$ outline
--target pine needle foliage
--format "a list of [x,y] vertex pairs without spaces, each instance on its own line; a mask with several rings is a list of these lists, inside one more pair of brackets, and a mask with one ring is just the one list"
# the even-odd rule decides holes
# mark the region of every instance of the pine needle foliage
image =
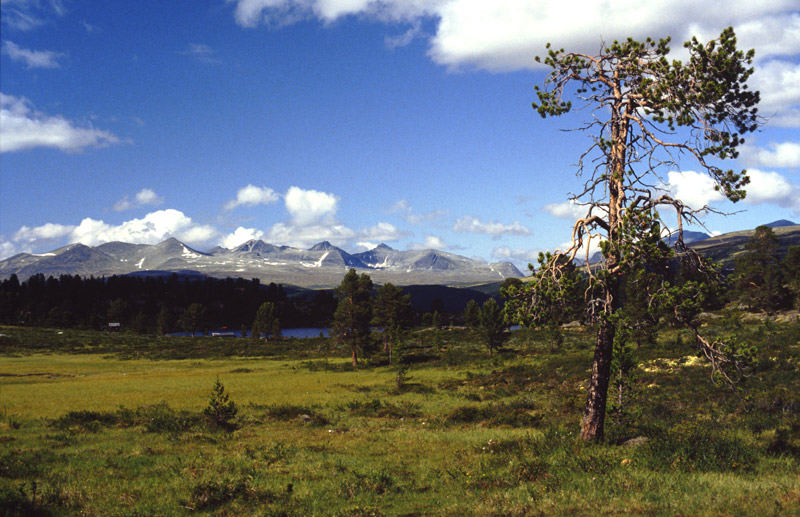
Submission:
[[[547,319],[568,296],[570,271],[579,255],[584,259],[587,282],[583,303],[589,318],[599,326],[581,433],[583,440],[602,439],[608,391],[618,327],[630,327],[630,317],[623,313],[625,279],[645,279],[649,307],[656,298],[661,309],[676,312],[686,299],[695,300],[704,296],[706,279],[678,287],[657,271],[675,256],[713,282],[716,270],[683,244],[683,225],[700,221],[700,215],[714,210],[709,207],[692,208],[663,188],[666,172],[678,169],[685,157],[715,182],[715,188],[733,203],[746,197],[747,172],[723,168],[724,160],[738,157],[738,147],[745,142],[743,135],[756,130],[760,122],[757,112],[759,93],[748,89],[747,82],[753,72],[754,50],[739,51],[734,30],[728,27],[715,39],[702,43],[695,38],[685,43],[688,60],[670,59],[670,38],[614,41],[593,55],[547,47],[547,56],[535,59],[551,69],[542,87],[535,87],[537,98],[532,107],[543,117],[560,116],[580,107],[590,114],[579,129],[589,134],[591,142],[578,159],[578,175],[586,178],[582,190],[570,196],[573,203],[587,211],[573,226],[571,244],[563,251],[554,252],[541,264],[528,287],[509,292],[519,320]],[[701,337],[694,325],[697,345],[723,380],[733,380],[741,366],[728,343]],[[677,234],[675,249],[667,249],[662,240],[663,235]],[[603,259],[592,261],[591,251],[599,247]],[[675,228],[662,215],[674,212]],[[683,319],[693,324],[695,314],[683,313]]]
[[208,418],[209,422],[213,427],[229,431],[235,430],[238,426],[236,422],[236,417],[238,413],[238,409],[234,401],[233,402],[218,377],[210,395],[208,406],[204,409],[203,414]]

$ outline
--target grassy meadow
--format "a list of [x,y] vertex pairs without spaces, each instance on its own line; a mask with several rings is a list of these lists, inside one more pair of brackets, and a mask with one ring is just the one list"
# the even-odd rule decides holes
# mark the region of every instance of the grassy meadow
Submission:
[[[591,359],[592,330],[566,330],[560,345],[546,332],[517,330],[501,351],[490,356],[477,335],[462,329],[412,332],[403,352],[410,366],[403,372],[380,352],[356,369],[349,365],[348,353],[324,338],[256,343],[246,339],[161,337],[49,329],[0,327],[0,500],[4,514],[65,515],[398,515],[800,515],[800,324],[753,322],[736,329],[739,338],[759,345],[759,360],[747,380],[735,390],[713,384],[708,367],[698,359],[687,334],[664,329],[655,344],[641,346],[621,408],[615,403],[608,413],[605,442],[587,445],[577,439]],[[233,431],[213,427],[203,413],[217,378],[239,408]],[[730,323],[712,323],[711,333]]]

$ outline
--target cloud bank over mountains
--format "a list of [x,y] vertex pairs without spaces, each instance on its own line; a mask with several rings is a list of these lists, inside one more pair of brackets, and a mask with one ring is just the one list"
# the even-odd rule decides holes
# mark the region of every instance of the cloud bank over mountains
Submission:
[[[326,239],[341,247],[371,249],[381,242],[389,243],[413,237],[414,233],[385,221],[358,230],[351,228],[336,217],[340,199],[335,194],[292,186],[282,195],[269,188],[248,185],[238,190],[236,198],[222,206],[223,214],[235,210],[256,210],[259,205],[271,204],[282,198],[287,218],[264,229],[239,225],[228,232],[215,225],[197,221],[180,210],[170,208],[150,212],[141,217],[114,224],[90,217],[83,218],[78,224],[50,222],[37,226],[22,226],[9,238],[0,238],[0,260],[16,253],[47,249],[71,243],[81,243],[92,246],[112,241],[146,244],[154,244],[173,237],[198,247],[222,246],[231,249],[249,240],[260,239],[274,244],[305,248]],[[751,180],[744,204],[771,204],[788,208],[800,215],[800,188],[776,172],[749,169]],[[692,171],[671,171],[668,176],[668,182],[661,187],[695,208],[722,201],[723,197],[714,187],[714,183],[707,175]],[[504,236],[530,236],[534,232],[520,223],[485,222],[475,217],[467,215],[456,218],[450,229],[455,232],[489,236],[495,241]],[[127,197],[113,205],[115,210],[128,210],[163,203],[163,198],[151,189],[143,188],[131,199]],[[524,263],[534,260],[540,249],[520,249],[502,245],[493,249],[492,258]],[[548,204],[541,209],[556,217],[571,220],[585,214],[586,208],[571,202]],[[447,244],[440,236],[424,232],[423,241],[409,241],[408,249],[459,249],[455,244]],[[401,200],[392,208],[394,215],[404,219],[411,213],[407,203]]]
[[[224,205],[223,210],[228,212],[234,209],[251,209],[259,205],[270,204],[282,198],[287,216],[286,220],[275,223],[267,229],[239,226],[227,233],[213,225],[197,222],[183,212],[172,208],[150,212],[142,217],[130,219],[118,224],[111,224],[99,219],[86,217],[77,224],[46,223],[38,226],[22,226],[8,239],[0,237],[0,259],[22,252],[29,252],[72,243],[80,243],[92,246],[112,241],[118,241],[141,244],[154,244],[173,237],[193,245],[210,247],[216,245],[231,249],[251,239],[262,239],[275,244],[303,248],[327,240],[339,245],[369,249],[381,242],[391,242],[412,235],[407,231],[403,231],[388,222],[379,222],[370,227],[355,231],[337,219],[336,214],[340,198],[334,194],[292,186],[281,196],[270,188],[248,185],[238,190],[236,198]],[[141,189],[131,200],[128,195],[114,205],[115,212],[163,203],[163,199],[150,188]]]

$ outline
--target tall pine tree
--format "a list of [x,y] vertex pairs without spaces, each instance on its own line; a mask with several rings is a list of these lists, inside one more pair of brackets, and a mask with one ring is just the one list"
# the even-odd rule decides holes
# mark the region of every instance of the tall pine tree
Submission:
[[[728,27],[718,38],[702,44],[695,38],[684,44],[688,55],[686,62],[670,58],[669,39],[615,41],[595,55],[551,49],[545,59],[536,59],[552,69],[541,88],[536,86],[538,99],[532,106],[542,117],[559,116],[572,110],[574,99],[590,115],[581,129],[591,133],[591,143],[579,159],[579,173],[585,174],[585,185],[572,201],[587,210],[574,224],[571,245],[563,252],[553,253],[535,283],[525,310],[532,313],[551,311],[546,302],[563,296],[537,296],[538,289],[558,289],[566,268],[582,253],[588,264],[593,243],[602,251],[602,263],[584,269],[589,280],[585,307],[599,326],[580,437],[588,441],[602,438],[616,333],[623,305],[621,280],[643,266],[663,261],[665,251],[659,245],[661,235],[670,232],[660,214],[671,208],[677,221],[677,247],[686,260],[704,272],[711,270],[683,244],[683,224],[696,220],[698,212],[656,186],[665,182],[661,174],[679,167],[675,156],[685,156],[710,177],[731,202],[743,199],[748,178],[746,172],[720,168],[720,160],[737,157],[743,134],[756,130],[758,93],[747,89],[754,52],[738,50],[733,29]],[[735,365],[725,346],[698,336],[698,342],[717,370]],[[692,294],[674,289],[664,281],[658,291],[660,304],[678,304]]]
[[359,349],[365,352],[369,349],[370,333],[370,324],[372,317],[372,302],[371,295],[373,284],[369,276],[365,274],[359,275],[352,267],[345,276],[336,290],[338,303],[334,316],[332,330],[337,342],[350,347],[353,366],[357,366]]

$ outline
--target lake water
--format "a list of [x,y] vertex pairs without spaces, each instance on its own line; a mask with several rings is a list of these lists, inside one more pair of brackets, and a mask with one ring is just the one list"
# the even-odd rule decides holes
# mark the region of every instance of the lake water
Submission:
[[[281,336],[289,338],[298,338],[303,339],[319,337],[321,333],[323,337],[329,337],[329,329],[325,328],[290,328],[281,330]],[[242,337],[242,332],[239,330],[215,330],[205,334],[199,333],[195,333],[195,336],[203,336],[201,335],[211,336],[216,334],[233,337]],[[188,332],[177,332],[169,334],[173,336],[189,336],[192,334]],[[250,332],[249,331],[245,334],[249,336]]]

